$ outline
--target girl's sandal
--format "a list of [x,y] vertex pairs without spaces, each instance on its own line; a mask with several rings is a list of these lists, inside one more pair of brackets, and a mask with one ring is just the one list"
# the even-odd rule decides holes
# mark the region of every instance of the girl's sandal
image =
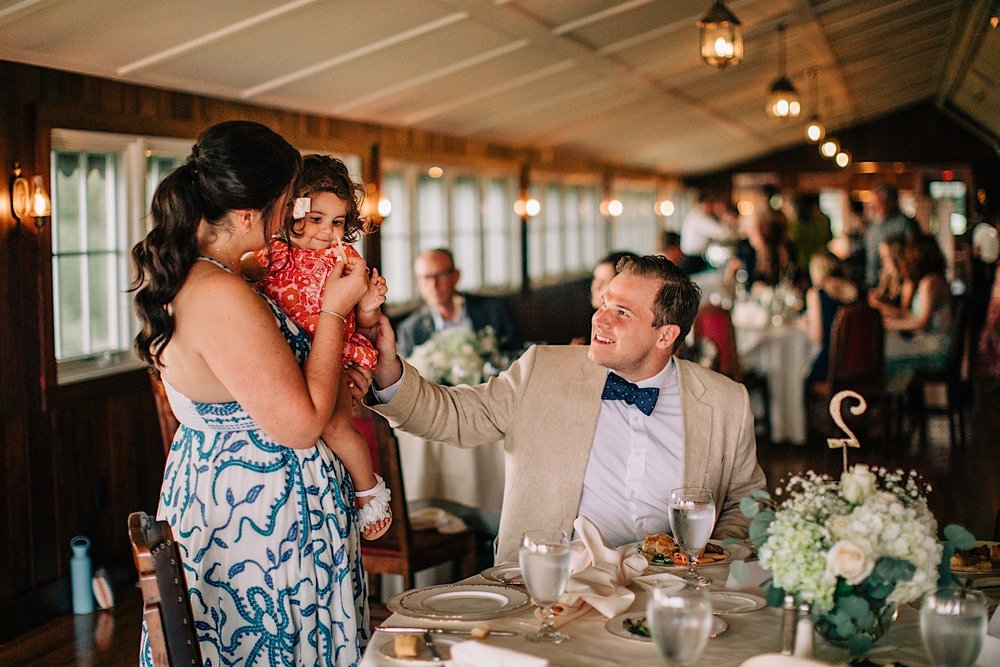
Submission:
[[[391,490],[387,488],[382,477],[376,474],[377,485],[365,491],[355,491],[355,496],[359,498],[363,497],[372,499],[359,507],[359,511],[361,522],[362,537],[370,542],[383,536],[388,530],[392,522],[392,512],[389,504],[391,497]],[[371,529],[384,519],[388,519],[381,528],[373,531]]]

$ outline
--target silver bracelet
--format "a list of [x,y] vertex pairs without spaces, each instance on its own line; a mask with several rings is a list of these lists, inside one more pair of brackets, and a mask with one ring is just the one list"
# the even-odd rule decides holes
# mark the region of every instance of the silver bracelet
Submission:
[[347,320],[345,316],[338,313],[334,311],[326,309],[321,309],[319,313],[326,313],[334,316],[340,319],[346,326]]

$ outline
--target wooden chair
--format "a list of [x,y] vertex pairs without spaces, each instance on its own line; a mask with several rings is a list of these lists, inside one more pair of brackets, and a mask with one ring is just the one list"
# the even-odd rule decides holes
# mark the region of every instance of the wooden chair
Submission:
[[[811,420],[815,412],[809,407],[817,401],[822,401],[822,414],[827,415],[826,409],[830,400],[837,392],[847,389],[858,391],[870,405],[866,418],[871,424],[876,422],[870,418],[873,406],[882,406],[885,398],[884,366],[885,362],[885,335],[881,314],[862,299],[853,303],[845,305],[839,310],[832,325],[828,374],[825,380],[814,381],[807,387],[807,419]],[[884,423],[880,431],[884,445],[888,435]]]
[[128,531],[144,603],[143,612],[154,663],[158,667],[177,667],[183,665],[203,665],[194,625],[194,620],[178,548],[168,522],[156,520],[142,512],[132,512],[128,518]]
[[954,326],[951,336],[947,367],[938,371],[923,370],[916,374],[909,388],[910,413],[914,428],[919,429],[920,448],[925,449],[927,444],[927,419],[931,416],[946,416],[949,423],[949,437],[952,448],[957,442],[960,448],[965,445],[965,409],[971,404],[972,392],[968,374],[969,326],[966,299],[960,297],[953,306]]
[[170,447],[174,436],[180,424],[171,409],[164,385],[158,371],[154,367],[149,367],[148,371],[159,422],[161,435],[165,454],[169,454]]
[[744,371],[741,367],[737,347],[735,330],[729,311],[709,303],[705,303],[699,309],[693,325],[693,329],[695,341],[708,340],[714,344],[718,353],[715,370],[738,382],[743,383],[751,394],[760,394],[763,405],[763,416],[755,416],[755,422],[763,427],[762,431],[769,440],[771,436],[770,418],[771,410],[770,394],[767,377],[752,371]]
[[459,563],[462,579],[476,572],[476,534],[469,529],[453,534],[443,534],[434,529],[412,530],[408,515],[397,439],[387,421],[379,415],[369,412],[365,419],[373,419],[375,440],[378,455],[377,466],[392,492],[391,505],[393,521],[389,531],[382,537],[372,542],[362,542],[362,556],[365,570],[372,578],[372,589],[376,591],[376,583],[380,574],[398,574],[403,576],[404,589],[415,588],[415,573],[427,568],[450,562]]

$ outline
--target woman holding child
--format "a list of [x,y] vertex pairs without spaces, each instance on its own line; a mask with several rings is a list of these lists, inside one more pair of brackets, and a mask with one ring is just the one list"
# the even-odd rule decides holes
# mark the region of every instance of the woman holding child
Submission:
[[[363,260],[350,255],[330,269],[315,330],[311,337],[239,275],[241,256],[264,248],[274,233],[287,224],[302,161],[298,152],[277,134],[255,122],[231,121],[208,128],[200,137],[186,163],[170,174],[157,189],[152,206],[153,230],[132,250],[136,271],[136,307],[143,327],[135,343],[141,358],[159,369],[180,424],[168,457],[157,516],[168,521],[179,544],[203,659],[215,665],[323,664],[357,665],[368,637],[367,593],[361,562],[358,518],[351,481],[342,464],[320,437],[329,424],[337,402],[347,316],[371,286]],[[367,389],[369,376],[348,369],[358,394]],[[152,664],[144,629],[140,663]]]

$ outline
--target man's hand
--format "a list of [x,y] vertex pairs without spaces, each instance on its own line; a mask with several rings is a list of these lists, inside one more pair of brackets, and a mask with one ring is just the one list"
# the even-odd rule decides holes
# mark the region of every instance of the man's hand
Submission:
[[[378,352],[378,363],[373,373],[373,378],[376,388],[385,388],[395,383],[401,378],[403,369],[402,364],[398,356],[394,332],[386,315],[381,312],[376,333],[372,339]],[[369,332],[362,332],[367,336]]]
[[347,379],[348,387],[352,396],[352,405],[359,403],[367,392],[372,382],[372,372],[353,363],[352,363],[342,372]]

